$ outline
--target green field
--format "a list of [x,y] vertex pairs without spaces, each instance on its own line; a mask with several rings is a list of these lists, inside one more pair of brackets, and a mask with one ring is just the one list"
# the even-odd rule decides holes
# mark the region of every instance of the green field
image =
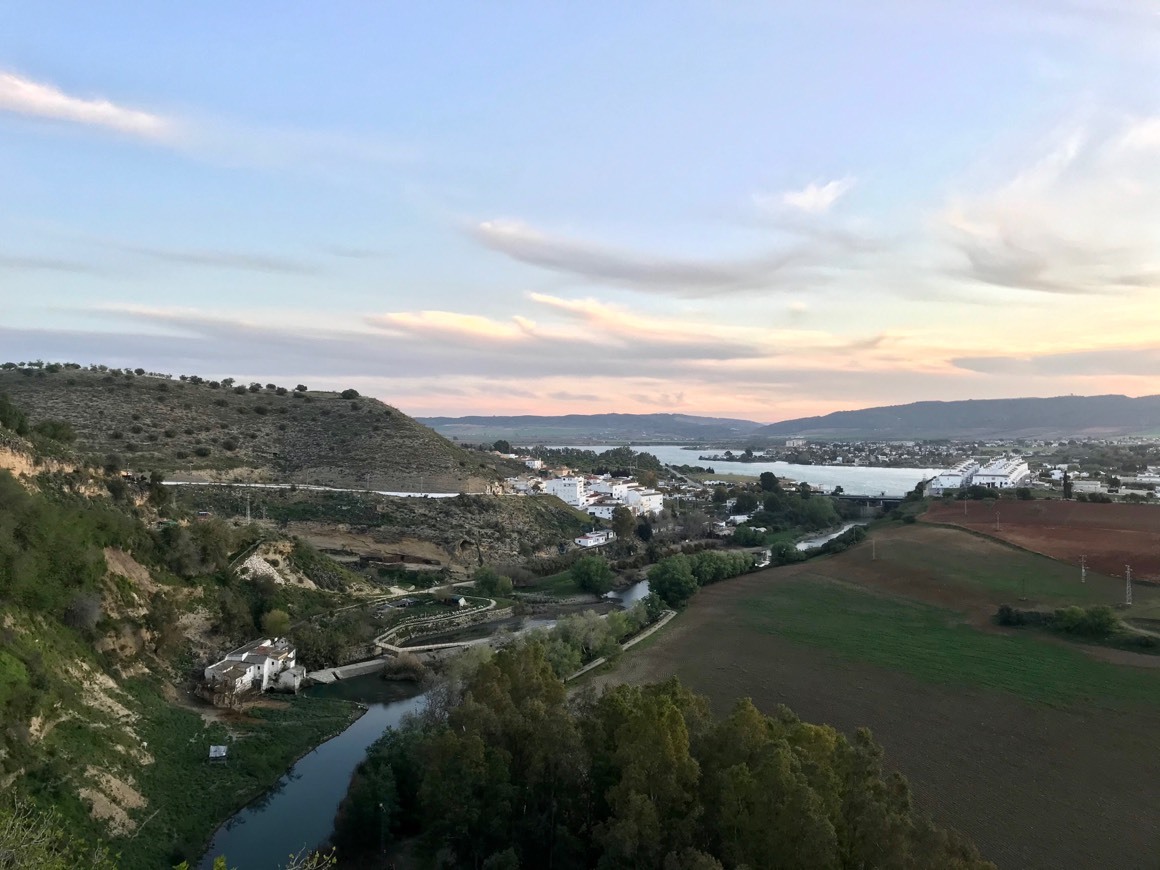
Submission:
[[731,602],[737,616],[748,628],[806,645],[825,648],[845,658],[901,671],[931,682],[998,689],[1032,700],[1053,704],[1087,703],[1112,707],[1134,704],[1160,706],[1160,670],[1128,668],[1095,660],[1082,651],[1048,640],[1038,633],[990,634],[970,627],[953,611],[877,594],[859,587],[808,573],[769,586],[764,594]]

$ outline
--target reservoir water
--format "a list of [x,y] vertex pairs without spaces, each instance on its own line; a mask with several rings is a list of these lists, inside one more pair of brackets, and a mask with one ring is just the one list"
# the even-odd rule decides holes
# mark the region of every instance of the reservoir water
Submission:
[[336,811],[346,793],[353,771],[365,759],[367,750],[388,728],[399,725],[407,714],[420,710],[426,698],[410,684],[386,682],[376,676],[363,676],[308,690],[313,694],[355,700],[368,704],[368,711],[338,735],[325,742],[299,760],[279,782],[259,800],[242,809],[218,830],[198,870],[211,870],[214,857],[225,854],[229,866],[255,870],[277,870],[285,865],[290,855],[322,845],[331,835]]
[[[756,477],[767,471],[797,482],[805,482],[828,490],[840,485],[846,493],[861,495],[881,495],[899,497],[909,492],[922,480],[931,478],[938,474],[939,469],[921,468],[893,468],[869,466],[804,465],[782,462],[738,462],[699,460],[699,456],[717,453],[716,449],[701,449],[689,450],[677,445],[632,445],[634,451],[651,453],[666,465],[687,465],[713,468],[715,473]],[[563,448],[603,452],[621,445],[584,445]]]

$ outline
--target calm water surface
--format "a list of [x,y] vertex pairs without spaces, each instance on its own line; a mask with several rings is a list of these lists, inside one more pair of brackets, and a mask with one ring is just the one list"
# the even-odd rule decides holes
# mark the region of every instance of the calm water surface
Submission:
[[211,870],[214,856],[226,855],[229,866],[254,870],[275,870],[284,866],[291,854],[323,844],[332,832],[335,815],[356,767],[365,759],[367,749],[390,727],[397,726],[407,714],[420,710],[425,699],[411,684],[385,681],[373,674],[310,689],[311,694],[360,701],[369,705],[368,711],[340,734],[322,744],[298,761],[266,796],[236,813],[216,834],[198,870]]
[[[714,449],[687,450],[676,445],[633,445],[633,451],[652,453],[664,464],[712,467],[716,473],[756,477],[767,471],[797,482],[805,482],[828,489],[841,485],[846,493],[861,495],[882,495],[897,497],[910,492],[919,481],[936,476],[940,469],[918,468],[895,468],[856,466],[801,465],[783,462],[735,462],[699,460],[699,456],[724,452]],[[563,448],[603,452],[619,445],[586,445]]]

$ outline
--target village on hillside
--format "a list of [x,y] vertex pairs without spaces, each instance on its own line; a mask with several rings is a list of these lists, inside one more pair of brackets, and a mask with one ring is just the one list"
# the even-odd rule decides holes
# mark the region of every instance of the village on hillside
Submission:
[[547,468],[541,459],[525,455],[496,453],[503,458],[522,462],[537,474],[506,478],[503,488],[509,492],[527,495],[547,494],[556,496],[566,504],[599,519],[610,520],[615,510],[621,507],[627,508],[634,516],[657,516],[663,509],[663,497],[662,493],[631,478],[579,473],[568,467]]

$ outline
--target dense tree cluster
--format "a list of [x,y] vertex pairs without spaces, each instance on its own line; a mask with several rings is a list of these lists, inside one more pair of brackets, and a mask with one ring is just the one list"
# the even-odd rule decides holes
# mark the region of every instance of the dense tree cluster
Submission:
[[608,473],[615,477],[635,477],[647,486],[655,484],[656,477],[663,469],[663,465],[653,454],[635,451],[628,446],[614,448],[598,454],[592,450],[565,448],[534,447],[530,453],[552,466],[564,466],[588,473],[599,474]]
[[483,595],[493,597],[505,597],[511,595],[513,588],[513,583],[510,577],[502,575],[490,567],[484,566],[477,569],[473,576],[476,591]]
[[615,574],[605,558],[595,554],[581,557],[574,562],[569,570],[572,577],[578,588],[585,592],[597,595],[603,595],[611,590],[615,578]]
[[753,569],[754,563],[752,554],[739,551],[702,550],[691,555],[679,554],[662,559],[649,573],[649,587],[651,592],[658,595],[669,607],[682,608],[701,586],[740,575]]
[[714,721],[705,702],[673,681],[650,687],[617,686],[599,697],[589,692],[571,703],[542,643],[534,642],[500,652],[469,675],[451,707],[440,706],[377,742],[357,774],[338,818],[336,841],[342,857],[374,854],[401,838],[415,837],[421,851],[441,867],[639,868],[804,867],[812,868],[919,867],[967,868],[987,866],[967,840],[934,826],[914,811],[907,783],[898,775],[883,773],[881,751],[864,730],[851,741],[830,727],[803,723],[783,708],[775,717],[764,716],[746,699],[724,719]]
[[621,651],[621,643],[657,620],[664,611],[664,604],[657,595],[650,595],[626,611],[613,612],[603,616],[591,611],[560,618],[552,631],[542,634],[540,641],[545,647],[547,657],[554,673],[562,679],[569,677],[586,664],[602,657],[610,659],[615,658]]
[[751,523],[777,531],[798,528],[810,531],[822,530],[839,524],[842,519],[834,499],[823,497],[814,497],[809,490],[788,491],[778,488],[767,493],[760,510],[752,516]]

